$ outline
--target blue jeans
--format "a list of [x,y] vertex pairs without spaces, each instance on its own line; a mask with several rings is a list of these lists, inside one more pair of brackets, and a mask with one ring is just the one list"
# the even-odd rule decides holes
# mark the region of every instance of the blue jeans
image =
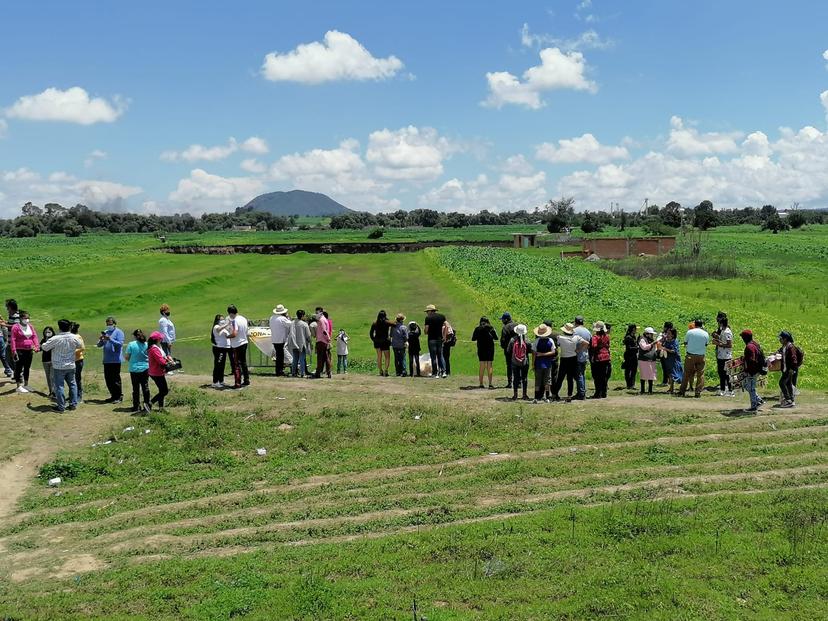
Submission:
[[348,354],[342,355],[341,354],[337,356],[337,373],[347,372],[348,362]]
[[292,349],[291,375],[298,376],[301,368],[301,375],[303,376],[307,375],[307,361],[305,349],[300,350],[296,349]]
[[577,365],[577,375],[576,379],[577,391],[577,397],[584,397],[586,393],[586,382],[585,377],[586,365],[587,365],[586,361],[582,361],[578,360]]
[[747,375],[742,382],[743,387],[750,397],[750,408],[758,408],[760,404],[760,400],[756,388],[757,380],[756,376]]
[[78,402],[78,394],[74,368],[68,369],[52,369],[53,376],[54,390],[56,398],[56,402],[57,408],[61,411],[65,410],[64,382],[68,383],[69,387],[70,406],[76,407]]
[[432,375],[441,375],[445,370],[445,362],[443,356],[443,343],[442,338],[438,340],[428,340],[428,347],[432,368]]

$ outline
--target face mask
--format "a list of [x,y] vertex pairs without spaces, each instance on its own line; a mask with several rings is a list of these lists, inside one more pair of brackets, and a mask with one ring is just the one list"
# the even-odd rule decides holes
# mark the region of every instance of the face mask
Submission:
[[21,319],[21,324],[25,326],[29,324],[29,319]]

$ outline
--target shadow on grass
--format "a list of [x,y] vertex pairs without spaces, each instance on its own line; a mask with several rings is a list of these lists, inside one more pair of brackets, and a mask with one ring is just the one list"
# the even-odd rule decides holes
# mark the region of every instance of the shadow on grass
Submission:
[[43,413],[50,413],[55,411],[53,408],[53,404],[44,404],[35,406],[30,403],[27,405],[27,409],[34,412]]
[[748,412],[745,408],[737,408],[729,410],[724,410],[720,411],[721,415],[732,418],[749,417],[755,416],[760,413],[757,411],[752,412]]

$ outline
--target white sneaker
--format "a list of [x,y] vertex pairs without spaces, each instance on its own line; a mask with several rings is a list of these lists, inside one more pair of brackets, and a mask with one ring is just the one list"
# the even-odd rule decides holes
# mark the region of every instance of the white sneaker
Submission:
[[223,384],[218,382],[211,384],[211,388],[215,389],[219,389],[223,387]]
[[726,393],[723,391],[719,390],[718,392],[717,390],[717,396],[720,397],[726,396]]
[[21,385],[17,387],[16,392],[21,393],[27,393],[31,392],[22,385]]

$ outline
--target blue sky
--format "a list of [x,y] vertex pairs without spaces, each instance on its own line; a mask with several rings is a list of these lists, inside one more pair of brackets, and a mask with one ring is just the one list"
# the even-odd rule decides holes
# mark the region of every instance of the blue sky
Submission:
[[323,191],[351,208],[373,210],[425,207],[466,210],[531,208],[554,196],[573,195],[580,209],[638,208],[645,197],[658,204],[674,199],[688,205],[708,198],[718,206],[828,204],[827,94],[828,2],[695,2],[572,0],[564,2],[358,2],[239,2],[146,2],[133,4],[42,2],[4,6],[0,27],[0,213],[12,217],[26,200],[162,213],[224,211],[242,204],[260,192],[298,188]]

